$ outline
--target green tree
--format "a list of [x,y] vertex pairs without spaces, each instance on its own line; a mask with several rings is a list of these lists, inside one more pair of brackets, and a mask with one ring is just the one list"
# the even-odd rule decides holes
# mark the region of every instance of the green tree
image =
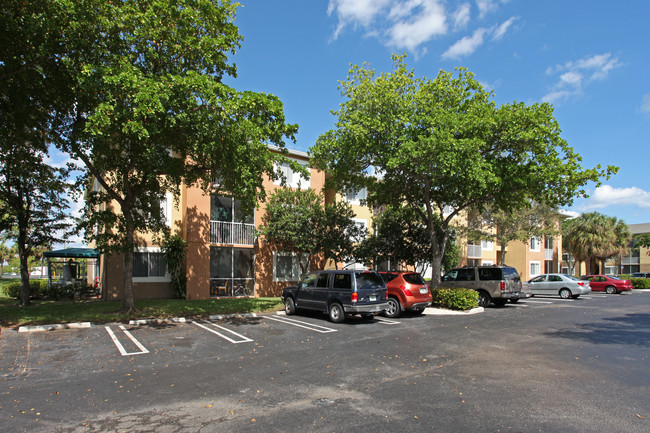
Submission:
[[322,253],[326,259],[331,259],[337,267],[339,262],[344,262],[353,255],[354,246],[365,234],[365,230],[357,226],[353,219],[354,213],[350,205],[337,201],[324,205],[324,199],[310,189],[304,190],[300,189],[280,188],[272,194],[266,206],[262,224],[258,228],[259,233],[264,237],[266,242],[273,244],[277,250],[295,253],[299,258],[302,274],[308,271],[307,267],[311,260],[312,255]]
[[550,236],[554,236],[560,233],[559,224],[559,214],[557,210],[543,203],[532,202],[527,206],[517,209],[495,209],[489,206],[483,216],[483,221],[490,227],[496,228],[496,234],[487,236],[493,237],[500,247],[501,252],[500,259],[500,264],[505,266],[506,252],[506,248],[509,243],[513,241],[519,241],[528,243],[531,237],[537,237],[541,238]]
[[0,164],[0,202],[4,211],[0,224],[0,230],[13,240],[17,250],[20,263],[21,287],[20,305],[26,306],[30,304],[29,281],[29,273],[30,257],[36,253],[40,253],[42,247],[61,241],[60,237],[71,225],[66,212],[68,205],[64,197],[67,187],[65,180],[68,172],[50,166],[43,161],[44,155],[27,145],[23,147],[3,141],[1,145],[4,151]]
[[431,263],[434,283],[439,283],[442,259],[454,227],[454,219],[459,213],[471,208],[482,209],[489,204],[500,209],[520,209],[532,199],[553,207],[571,203],[575,196],[585,196],[585,183],[595,182],[617,169],[583,169],[580,163],[581,158],[560,136],[560,129],[549,104],[534,104],[530,106],[516,102],[498,107],[491,101],[492,93],[485,90],[469,71],[458,68],[457,75],[442,70],[434,80],[417,78],[406,67],[403,56],[393,56],[395,66],[393,72],[378,74],[365,65],[352,67],[346,80],[339,83],[344,102],[333,113],[337,118],[335,128],[321,135],[312,149],[316,166],[332,174],[331,182],[337,189],[368,187],[368,201],[373,205],[404,203],[412,207],[427,229],[431,251]]
[[629,228],[622,220],[595,212],[583,214],[576,218],[564,221],[562,228],[563,240],[563,246],[573,255],[577,262],[587,262],[587,273],[595,273],[604,272],[606,259],[620,254],[628,248],[632,238]]
[[170,191],[177,197],[182,184],[197,184],[208,190],[214,178],[219,178],[221,187],[241,200],[244,206],[251,209],[265,196],[262,180],[265,173],[275,179],[274,162],[283,157],[270,151],[269,143],[282,148],[286,138],[293,139],[298,126],[286,124],[281,101],[273,95],[235,90],[223,83],[224,76],[236,76],[236,68],[228,58],[240,45],[242,39],[234,22],[237,4],[226,0],[128,0],[109,2],[102,0],[80,0],[73,2],[61,2],[61,12],[70,24],[61,29],[66,46],[60,61],[69,76],[74,103],[70,108],[69,129],[61,148],[83,164],[84,172],[79,184],[88,188],[83,224],[87,238],[105,253],[124,254],[123,307],[127,312],[134,309],[132,252],[138,243],[138,232],[165,233],[167,227],[160,204]]

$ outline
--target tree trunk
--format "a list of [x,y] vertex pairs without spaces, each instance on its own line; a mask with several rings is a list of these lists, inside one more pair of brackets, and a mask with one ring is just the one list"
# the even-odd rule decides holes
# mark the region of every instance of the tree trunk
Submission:
[[505,246],[502,242],[500,245],[501,246],[500,263],[501,266],[505,266],[506,250],[506,244]]
[[134,304],[133,275],[133,260],[134,238],[134,230],[128,227],[126,231],[127,244],[127,248],[124,253],[123,264],[124,267],[123,272],[123,297],[122,302],[124,313],[131,313],[137,311]]
[[17,243],[20,266],[21,287],[20,296],[20,306],[28,306],[31,304],[30,297],[30,291],[29,276],[28,263],[29,255],[27,247],[27,222],[22,220],[19,216],[18,225],[18,234]]

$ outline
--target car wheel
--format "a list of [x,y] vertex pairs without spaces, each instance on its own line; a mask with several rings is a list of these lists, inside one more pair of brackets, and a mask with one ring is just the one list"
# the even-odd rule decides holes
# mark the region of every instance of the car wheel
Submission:
[[388,307],[385,311],[385,316],[391,318],[398,318],[401,312],[401,306],[399,302],[396,298],[390,297],[388,299]]
[[616,287],[612,286],[607,286],[605,290],[607,294],[616,294],[617,292]]
[[330,305],[329,312],[329,317],[332,322],[336,323],[340,323],[344,321],[345,317],[343,307],[340,305],[342,304],[334,303]]
[[491,300],[490,294],[486,292],[481,290],[480,292],[479,290],[478,305],[481,307],[486,307],[490,304]]
[[288,296],[285,300],[285,312],[287,315],[291,315],[295,314],[295,310],[296,310],[295,304],[293,298],[289,297]]
[[506,299],[494,299],[493,301],[496,306],[498,307],[502,307],[506,305],[507,301]]
[[564,288],[559,291],[559,296],[563,299],[569,299],[571,296],[572,295],[570,290],[565,288]]

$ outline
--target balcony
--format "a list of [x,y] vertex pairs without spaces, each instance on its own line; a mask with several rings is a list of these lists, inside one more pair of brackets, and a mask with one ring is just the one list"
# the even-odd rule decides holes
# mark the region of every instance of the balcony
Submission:
[[210,243],[217,244],[254,245],[254,224],[237,223],[218,221],[210,221]]
[[554,250],[552,249],[545,249],[545,260],[548,261],[554,260]]
[[633,257],[627,256],[629,257],[622,257],[621,260],[621,264],[624,265],[639,265],[640,263],[640,257],[636,257],[632,256]]

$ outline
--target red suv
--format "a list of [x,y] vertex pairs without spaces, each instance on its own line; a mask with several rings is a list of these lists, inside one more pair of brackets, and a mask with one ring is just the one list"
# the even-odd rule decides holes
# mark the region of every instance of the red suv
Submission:
[[385,310],[384,315],[391,318],[396,318],[404,311],[409,311],[417,314],[421,314],[425,308],[431,305],[432,297],[429,287],[419,273],[415,272],[385,271],[378,272],[386,284],[388,297],[388,308]]

